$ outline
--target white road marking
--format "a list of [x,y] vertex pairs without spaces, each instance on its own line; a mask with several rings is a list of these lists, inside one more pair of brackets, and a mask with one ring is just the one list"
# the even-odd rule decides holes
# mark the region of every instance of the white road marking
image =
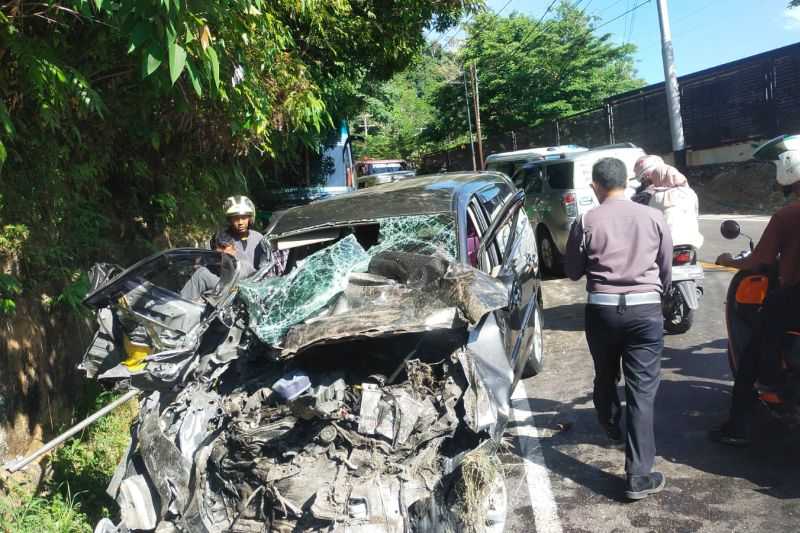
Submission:
[[[563,533],[547,469],[542,452],[537,429],[533,421],[533,413],[530,409],[518,409],[511,407],[511,418],[516,422],[515,433],[519,440],[530,501],[535,520],[535,533]],[[512,396],[512,402],[523,402],[529,406],[528,395],[524,383],[520,381]]]
[[708,214],[704,215],[699,215],[698,220],[715,221],[722,221],[730,219],[738,221],[759,222],[768,222],[770,218],[769,216],[755,215],[737,215],[731,214],[727,215],[719,214]]

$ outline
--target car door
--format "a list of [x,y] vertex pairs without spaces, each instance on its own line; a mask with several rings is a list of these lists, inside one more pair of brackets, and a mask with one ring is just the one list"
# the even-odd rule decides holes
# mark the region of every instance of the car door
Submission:
[[525,195],[523,191],[517,191],[506,199],[502,206],[491,212],[492,204],[487,204],[479,192],[476,197],[490,223],[481,236],[478,255],[481,260],[481,268],[503,282],[508,290],[508,306],[495,312],[495,318],[502,336],[506,354],[514,371],[514,385],[518,381],[522,372],[531,342],[530,321],[538,302],[539,283],[538,276],[538,260],[533,232],[524,212]]
[[541,220],[543,213],[543,206],[542,195],[544,188],[544,174],[542,165],[529,164],[520,168],[516,171],[512,180],[517,187],[525,192],[526,196],[525,205],[525,210],[529,218],[533,220]]

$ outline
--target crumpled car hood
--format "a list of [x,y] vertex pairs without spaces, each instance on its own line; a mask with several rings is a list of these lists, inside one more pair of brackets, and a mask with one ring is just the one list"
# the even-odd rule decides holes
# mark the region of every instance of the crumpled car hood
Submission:
[[[351,235],[309,256],[287,276],[239,282],[237,297],[211,310],[194,339],[179,348],[149,354],[141,371],[104,374],[146,392],[127,453],[107,490],[120,506],[121,522],[102,521],[96,530],[101,533],[135,530],[223,532],[228,531],[461,531],[477,519],[487,523],[487,531],[502,530],[505,513],[505,488],[496,455],[508,415],[514,376],[493,311],[508,305],[508,290],[503,283],[478,270],[454,261],[453,228],[424,216],[415,221],[385,221],[386,227],[397,226],[390,242],[364,250]],[[85,369],[108,369],[103,353],[120,364],[119,311],[112,301],[98,311],[99,335],[86,354]],[[397,250],[399,243],[413,241],[424,226],[429,247],[431,232],[442,237],[436,246],[418,253]]]

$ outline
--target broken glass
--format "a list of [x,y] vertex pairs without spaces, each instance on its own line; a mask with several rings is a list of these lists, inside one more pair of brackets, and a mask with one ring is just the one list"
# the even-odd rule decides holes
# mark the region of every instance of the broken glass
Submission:
[[393,217],[378,220],[379,228],[379,241],[366,252],[352,235],[348,236],[332,245],[309,256],[296,268],[285,276],[257,281],[241,281],[240,293],[248,308],[251,328],[262,342],[277,346],[290,327],[305,320],[321,309],[347,286],[349,274],[366,270],[371,257],[381,252],[389,250],[441,256],[453,261],[457,254],[455,223],[450,215],[422,215],[406,217]]
[[439,215],[423,215],[403,217],[392,217],[379,220],[379,243],[369,249],[370,256],[387,250],[408,252],[426,255],[439,255],[451,261],[455,260],[457,253],[455,222],[451,215],[444,214]]
[[268,278],[256,282],[242,281],[239,287],[240,293],[248,308],[250,319],[250,327],[263,342],[273,345],[277,344],[291,325],[299,323],[324,307],[334,296],[343,291],[347,284],[348,276],[352,271],[366,271],[370,257],[353,236],[349,236],[307,257],[304,262],[285,276],[276,278]]

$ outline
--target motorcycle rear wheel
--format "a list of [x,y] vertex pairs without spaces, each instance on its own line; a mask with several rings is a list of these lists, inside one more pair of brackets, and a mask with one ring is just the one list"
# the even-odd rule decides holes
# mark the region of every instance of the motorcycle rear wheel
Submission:
[[683,307],[682,312],[672,313],[672,316],[665,318],[664,327],[666,331],[672,334],[682,334],[688,332],[692,326],[694,321],[695,311],[687,308],[686,304],[681,304]]

